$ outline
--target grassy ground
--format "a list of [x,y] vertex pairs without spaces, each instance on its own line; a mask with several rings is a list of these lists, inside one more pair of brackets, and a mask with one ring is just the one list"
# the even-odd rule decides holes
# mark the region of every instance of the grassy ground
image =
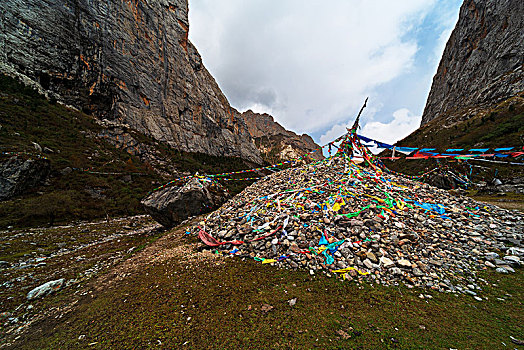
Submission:
[[[240,158],[217,157],[196,153],[181,152],[163,145],[136,131],[129,131],[137,141],[155,148],[157,156],[167,164],[162,171],[171,175],[162,179],[150,164],[98,137],[101,128],[92,117],[47,100],[34,91],[5,76],[0,74],[0,152],[27,152],[32,155],[38,153],[32,143],[38,143],[42,148],[47,147],[54,152],[43,153],[51,162],[51,173],[47,183],[23,195],[8,201],[0,202],[0,229],[10,226],[19,227],[31,227],[46,224],[59,224],[76,220],[89,220],[109,216],[135,215],[143,213],[140,201],[148,192],[160,184],[184,174],[192,174],[198,171],[202,174],[209,174],[241,170],[254,167]],[[238,193],[251,181],[234,182],[223,183],[233,194]],[[80,170],[89,169],[96,171],[115,174],[94,174]],[[0,155],[0,162],[11,156]],[[65,168],[75,169],[71,172],[63,173]],[[31,156],[21,155],[24,159]]]
[[[487,271],[480,273],[487,281],[482,293],[486,300],[479,302],[469,296],[437,293],[430,290],[408,289],[404,286],[385,287],[366,282],[360,284],[345,282],[322,275],[312,276],[305,272],[279,269],[251,261],[242,261],[236,258],[219,258],[210,254],[198,253],[196,239],[183,235],[184,228],[168,233],[153,244],[92,283],[89,290],[65,290],[47,299],[47,305],[57,311],[52,316],[34,325],[11,346],[18,349],[38,349],[177,348],[229,349],[238,348],[261,349],[450,349],[498,349],[515,347],[509,337],[524,338],[523,275],[522,269],[511,275],[502,275]],[[68,303],[76,303],[74,310],[66,313]],[[296,306],[290,306],[287,301],[297,297]],[[420,299],[420,293],[434,297]]]
[[[24,316],[25,308],[14,311],[19,305],[26,303],[26,294],[33,288],[48,281],[63,278],[75,285],[84,283],[93,276],[122,260],[126,259],[131,252],[136,252],[159,237],[160,232],[150,228],[160,226],[147,216],[137,216],[125,219],[76,224],[69,226],[4,231],[0,232],[0,260],[10,264],[9,268],[2,269],[0,276],[0,312],[11,312],[10,317],[28,318],[42,311],[38,306],[42,303],[36,302],[33,309]],[[7,329],[0,316],[0,334]]]
[[[515,96],[492,107],[471,113],[467,118],[458,117],[468,113],[467,111],[453,111],[437,118],[424,125],[407,137],[396,143],[400,146],[435,148],[439,151],[444,151],[449,148],[462,148],[466,149],[475,148],[512,147],[524,147],[524,96]],[[473,179],[477,181],[491,181],[496,173],[499,178],[509,178],[522,175],[522,166],[509,166],[502,164],[479,162],[470,162],[485,168],[473,168]],[[426,160],[411,160],[385,161],[385,164],[393,170],[408,174],[415,175],[422,172],[426,169],[431,169],[437,166],[437,160],[433,159]],[[460,173],[469,172],[469,167],[464,165],[464,161],[448,160],[439,161],[449,165]],[[511,158],[504,161],[514,160]]]

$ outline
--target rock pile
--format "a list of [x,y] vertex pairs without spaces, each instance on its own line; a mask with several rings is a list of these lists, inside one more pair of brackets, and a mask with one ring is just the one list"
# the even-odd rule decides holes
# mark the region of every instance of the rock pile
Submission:
[[514,272],[514,268],[520,266],[524,252],[522,246],[524,219],[521,212],[507,210],[477,202],[470,198],[452,195],[445,191],[401,177],[387,174],[375,169],[359,166],[342,158],[334,158],[315,164],[285,170],[267,177],[250,186],[190,230],[210,248],[291,269],[307,269],[312,274],[322,271],[330,275],[337,274],[347,280],[368,278],[384,285],[395,285],[402,282],[410,286],[428,287],[436,290],[467,293],[475,296],[480,288],[476,271],[491,268],[503,273]]

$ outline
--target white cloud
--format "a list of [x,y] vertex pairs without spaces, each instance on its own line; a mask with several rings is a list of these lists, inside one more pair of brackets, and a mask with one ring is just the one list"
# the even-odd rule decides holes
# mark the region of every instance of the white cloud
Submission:
[[[362,126],[358,133],[364,136],[383,142],[391,144],[407,136],[412,132],[417,129],[420,123],[421,116],[415,116],[405,107],[394,112],[392,116],[393,118],[391,121],[386,123],[377,121],[371,121]],[[346,128],[351,127],[353,122],[346,124],[343,123],[335,125],[320,137],[321,144],[323,145],[336,139],[337,137],[346,133]]]
[[393,112],[393,119],[388,123],[379,122],[375,121],[365,124],[362,128],[361,134],[370,138],[387,143],[391,144],[407,136],[419,127],[421,118],[421,116],[416,116],[407,109],[403,108]]
[[270,112],[283,126],[299,133],[325,130],[335,124],[329,132],[335,133],[337,126],[341,131],[348,114],[359,108],[366,95],[371,94],[379,86],[395,79],[410,69],[418,49],[417,41],[405,35],[416,26],[434,5],[436,0],[405,0],[401,1],[379,0],[372,1],[344,0],[319,1],[239,0],[190,0],[190,38],[202,54],[205,65],[211,72],[232,104],[241,110],[255,107],[258,112]]
[[336,124],[324,134],[320,137],[320,141],[322,146],[336,139],[340,136],[346,133],[346,128],[348,128],[352,125],[346,124]]

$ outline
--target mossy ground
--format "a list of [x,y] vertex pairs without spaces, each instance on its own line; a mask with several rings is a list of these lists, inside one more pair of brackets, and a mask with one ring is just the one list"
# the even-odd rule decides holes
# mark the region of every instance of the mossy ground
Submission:
[[[386,287],[367,282],[359,284],[319,275],[311,276],[306,272],[280,269],[252,261],[243,261],[234,257],[224,258],[190,259],[195,254],[196,238],[184,236],[184,228],[169,232],[152,245],[133,257],[132,269],[124,263],[114,268],[113,273],[92,284],[91,290],[81,293],[65,290],[49,298],[49,304],[57,308],[69,298],[78,302],[72,312],[58,313],[32,326],[13,346],[20,349],[134,348],[253,349],[447,349],[498,349],[512,346],[510,336],[522,339],[524,334],[523,273],[520,269],[514,275],[501,275],[488,270],[480,273],[488,282],[481,288],[484,301],[478,302],[470,296],[438,293],[430,290],[409,289],[403,286]],[[431,299],[419,299],[420,293],[433,295]],[[287,301],[297,297],[296,306],[290,306]]]
[[[0,260],[9,263],[11,267],[2,269],[0,275],[0,312],[11,312],[13,317],[22,317],[26,308],[13,312],[19,305],[27,303],[26,296],[31,289],[46,282],[61,278],[68,280],[76,280],[80,284],[84,283],[92,277],[121,261],[125,260],[133,252],[137,252],[160,236],[161,231],[148,229],[158,226],[149,216],[137,216],[133,217],[115,220],[86,223],[48,228],[37,228],[22,230],[0,231]],[[28,315],[38,312],[41,301],[35,301],[34,308]],[[0,323],[0,334],[6,329],[1,318]]]
[[491,194],[491,195],[473,190],[468,192],[469,196],[478,201],[494,205],[510,210],[518,210],[524,213],[524,194],[514,193],[507,193]]
[[[462,148],[466,149],[477,148],[516,147],[515,151],[524,147],[524,96],[515,96],[490,108],[473,113],[467,118],[462,119],[457,117],[467,112],[454,111],[430,121],[396,144],[402,146],[428,148],[432,147],[440,151],[444,151],[449,148]],[[425,160],[411,160],[385,161],[386,165],[393,170],[412,175],[416,175],[433,168],[440,162],[450,166],[462,175],[470,170],[464,161],[459,160],[433,159]],[[475,182],[482,181],[490,181],[496,176],[500,178],[509,178],[522,175],[522,166],[515,166],[470,160],[469,163],[483,168],[473,167],[472,177]],[[514,158],[496,158],[497,161],[514,161]]]
[[[99,218],[142,214],[143,209],[139,202],[148,192],[159,185],[180,176],[180,173],[192,174],[198,171],[202,174],[211,174],[249,169],[255,165],[238,158],[209,156],[204,154],[181,152],[164,145],[137,131],[128,130],[136,140],[155,149],[157,154],[168,165],[166,169],[160,169],[165,173],[170,173],[168,169],[176,169],[179,173],[163,178],[145,161],[116,147],[98,136],[102,128],[93,117],[47,100],[33,90],[24,86],[13,79],[0,74],[0,152],[28,152],[20,157],[29,158],[38,153],[32,142],[53,150],[43,154],[50,160],[51,172],[47,183],[8,201],[0,202],[0,229],[10,226],[19,227],[32,227],[47,224],[61,224],[75,220],[91,220]],[[233,194],[238,193],[253,181],[230,181],[223,184]],[[94,171],[115,174],[98,174],[87,172],[81,169]],[[74,170],[69,173],[61,172],[68,167]],[[0,155],[2,161],[11,155]],[[244,177],[254,177],[251,172]]]

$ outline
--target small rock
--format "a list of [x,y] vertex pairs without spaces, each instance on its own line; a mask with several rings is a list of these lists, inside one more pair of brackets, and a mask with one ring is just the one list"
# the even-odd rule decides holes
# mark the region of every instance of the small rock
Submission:
[[405,259],[400,259],[397,261],[397,265],[404,268],[411,268],[412,266],[411,262],[409,260]]
[[268,312],[274,308],[274,307],[268,304],[263,304],[261,308],[261,311],[266,312]]
[[520,265],[521,263],[520,258],[517,256],[508,255],[503,258],[504,260],[510,262],[511,264]]
[[394,266],[395,264],[392,260],[384,256],[380,258],[380,261],[385,268],[389,268]]
[[65,280],[63,278],[57,280],[51,281],[37,287],[30,291],[27,295],[27,299],[29,300],[33,300],[38,298],[43,297],[58,290],[62,288],[63,285]]
[[402,272],[398,267],[394,267],[389,270],[393,275],[401,275],[402,273]]
[[372,269],[373,267],[373,266],[372,262],[368,259],[366,258],[363,262],[363,263],[368,269]]
[[376,263],[378,262],[378,260],[375,255],[371,252],[367,252],[366,254],[367,260],[368,258],[371,262]]
[[424,273],[418,268],[413,268],[413,274],[418,277],[424,276]]

